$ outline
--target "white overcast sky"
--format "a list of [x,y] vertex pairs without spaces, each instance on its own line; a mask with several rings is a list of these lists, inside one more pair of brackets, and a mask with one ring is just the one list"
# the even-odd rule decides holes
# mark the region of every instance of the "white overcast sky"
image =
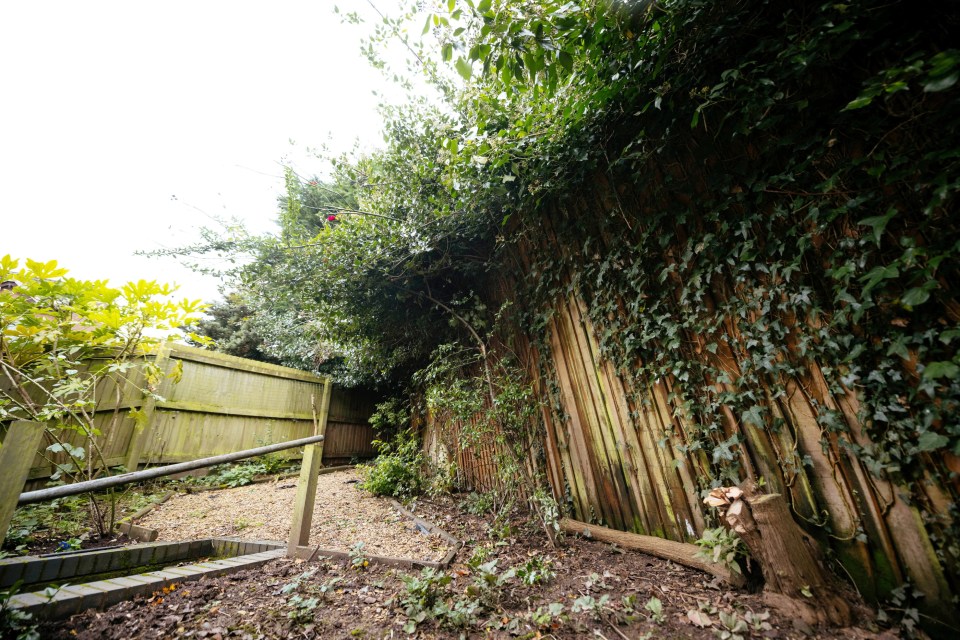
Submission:
[[[349,150],[357,139],[363,148],[374,148],[382,141],[374,91],[389,89],[360,53],[359,41],[369,28],[341,24],[330,0],[215,1],[211,0],[123,1],[0,1],[0,255],[57,261],[76,278],[109,279],[113,285],[140,278],[180,283],[180,295],[208,300],[217,296],[217,281],[194,275],[171,259],[135,257],[133,251],[180,246],[197,239],[196,227],[215,225],[206,215],[242,218],[254,231],[270,231],[283,185],[281,161],[290,161],[302,174],[324,170],[305,150],[328,142],[334,150]],[[370,12],[366,0],[337,0],[342,11]],[[395,0],[374,0],[380,10],[391,10]]]

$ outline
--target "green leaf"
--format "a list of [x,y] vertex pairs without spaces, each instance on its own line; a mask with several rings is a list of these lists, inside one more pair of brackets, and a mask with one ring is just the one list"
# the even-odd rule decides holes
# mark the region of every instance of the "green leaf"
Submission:
[[912,308],[924,303],[930,298],[930,293],[919,287],[908,290],[902,297],[900,302],[904,305]]
[[884,229],[889,222],[898,211],[892,207],[883,215],[866,218],[858,222],[858,225],[872,227],[874,240],[879,247]]
[[926,432],[921,434],[917,441],[917,450],[922,452],[938,450],[947,446],[950,440],[945,436],[932,432]]
[[460,56],[455,64],[457,72],[466,80],[470,80],[472,73],[472,66],[467,60]]
[[960,371],[960,367],[950,361],[931,362],[924,368],[923,377],[926,380],[932,380],[942,378],[956,379]]
[[573,66],[573,58],[570,54],[565,51],[560,51],[558,54],[558,61],[565,71],[569,73],[572,72]]
[[960,78],[960,74],[955,73],[933,80],[932,80],[925,84],[923,88],[924,92],[938,92],[946,90],[954,86]]
[[841,111],[849,111],[859,109],[867,106],[873,101],[874,95],[868,95],[866,96],[861,96],[849,102]]

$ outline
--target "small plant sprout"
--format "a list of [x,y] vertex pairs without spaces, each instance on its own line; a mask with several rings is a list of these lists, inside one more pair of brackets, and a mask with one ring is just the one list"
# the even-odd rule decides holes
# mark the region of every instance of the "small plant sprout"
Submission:
[[363,550],[365,543],[361,541],[351,546],[349,554],[352,569],[359,571],[366,569],[369,565],[369,559],[364,555]]
[[650,619],[658,624],[664,622],[665,618],[663,611],[663,605],[661,600],[656,597],[651,597],[644,606],[644,609],[650,612]]

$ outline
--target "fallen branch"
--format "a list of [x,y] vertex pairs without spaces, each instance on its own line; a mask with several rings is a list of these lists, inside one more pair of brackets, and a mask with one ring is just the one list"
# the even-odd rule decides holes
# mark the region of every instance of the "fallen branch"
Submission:
[[735,587],[745,586],[745,579],[722,565],[710,562],[696,556],[699,549],[696,545],[677,542],[655,537],[625,532],[586,523],[564,517],[560,522],[561,529],[568,534],[575,534],[601,541],[613,543],[625,548],[639,551],[714,575]]

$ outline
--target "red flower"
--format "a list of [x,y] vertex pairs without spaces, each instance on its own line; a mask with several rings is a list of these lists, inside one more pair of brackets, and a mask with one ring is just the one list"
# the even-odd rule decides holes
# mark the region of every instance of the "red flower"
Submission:
[[327,216],[327,220],[330,222],[336,221],[337,220],[337,216],[333,214]]

